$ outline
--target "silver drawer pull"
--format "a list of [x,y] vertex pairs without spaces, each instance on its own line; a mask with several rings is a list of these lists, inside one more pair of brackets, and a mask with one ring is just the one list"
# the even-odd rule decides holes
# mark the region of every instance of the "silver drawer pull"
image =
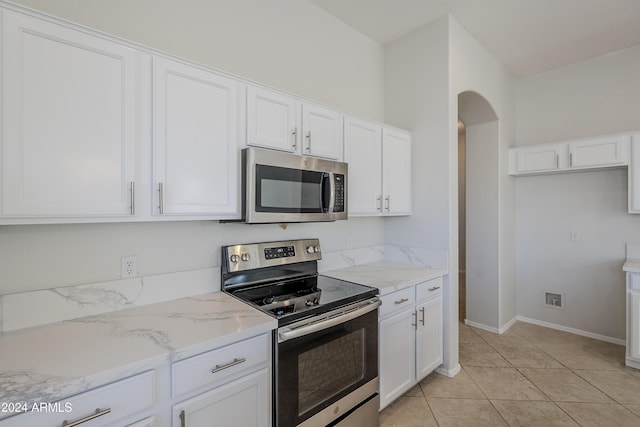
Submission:
[[215,373],[233,366],[237,365],[246,361],[246,358],[234,358],[234,360],[233,361],[223,365],[216,365],[211,371],[211,373]]
[[441,286],[436,286],[428,289],[430,292],[434,291],[441,288],[439,287]]
[[395,305],[396,304],[398,305],[406,302],[409,301],[407,298],[403,298],[397,301],[395,301]]
[[107,408],[103,410],[99,408],[95,409],[95,413],[78,420],[70,422],[66,420],[63,421],[62,426],[63,427],[73,427],[94,419],[107,414],[111,412],[111,408]]

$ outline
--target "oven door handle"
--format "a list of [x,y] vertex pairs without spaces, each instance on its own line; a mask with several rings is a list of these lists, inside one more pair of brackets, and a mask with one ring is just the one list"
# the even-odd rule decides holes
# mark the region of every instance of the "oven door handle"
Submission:
[[329,317],[325,320],[322,320],[292,329],[286,327],[278,331],[278,342],[281,343],[296,338],[314,333],[351,320],[375,310],[383,303],[376,297],[376,298],[369,300],[365,306],[358,308],[346,311],[338,315]]

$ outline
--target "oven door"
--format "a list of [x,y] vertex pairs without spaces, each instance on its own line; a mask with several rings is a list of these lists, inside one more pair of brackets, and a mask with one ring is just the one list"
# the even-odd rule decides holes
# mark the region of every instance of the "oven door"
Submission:
[[[275,395],[277,426],[316,425],[326,425],[349,415],[351,411],[378,394],[378,308],[381,302],[376,298],[365,301],[289,325],[278,329],[277,334]],[[331,408],[337,401],[339,405]],[[377,406],[373,415],[377,415]]]

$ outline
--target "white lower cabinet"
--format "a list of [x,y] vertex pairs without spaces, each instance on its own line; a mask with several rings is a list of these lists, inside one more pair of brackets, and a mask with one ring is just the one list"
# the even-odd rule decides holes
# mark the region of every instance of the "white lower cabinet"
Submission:
[[184,427],[213,425],[243,427],[265,427],[271,424],[269,401],[266,397],[269,393],[271,376],[269,369],[266,368],[199,395],[173,406],[172,427]]
[[627,311],[626,315],[627,319],[626,338],[626,365],[640,370],[640,274],[631,273],[627,273],[627,288],[626,297]]
[[380,349],[379,355],[380,363],[379,369],[380,385],[380,405],[381,409],[387,406],[417,383],[441,364],[443,355],[442,278],[438,278],[381,297],[383,302],[380,312],[379,337]]
[[138,420],[149,413],[141,416],[136,414],[152,407],[154,403],[154,371],[149,371],[58,401],[47,406],[47,402],[43,402],[45,406],[35,408],[31,406],[25,409],[25,414],[16,416],[0,421],[0,427],[22,427],[27,426],[58,427],[65,424],[74,425],[82,424],[83,427],[94,427],[110,425],[127,425]]
[[155,417],[149,417],[129,425],[126,427],[155,427]]
[[259,336],[242,341],[177,362],[172,365],[172,393],[174,404],[172,408],[172,427],[194,427],[210,425],[247,427],[265,427],[271,423],[271,395],[270,342],[268,335],[264,334]]

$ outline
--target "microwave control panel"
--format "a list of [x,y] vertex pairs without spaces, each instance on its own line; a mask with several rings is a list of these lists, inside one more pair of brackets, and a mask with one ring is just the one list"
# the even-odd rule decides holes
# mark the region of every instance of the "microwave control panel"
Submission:
[[335,202],[334,203],[334,207],[333,212],[344,212],[345,206],[345,195],[344,174],[334,174],[334,183],[335,187],[334,198]]

